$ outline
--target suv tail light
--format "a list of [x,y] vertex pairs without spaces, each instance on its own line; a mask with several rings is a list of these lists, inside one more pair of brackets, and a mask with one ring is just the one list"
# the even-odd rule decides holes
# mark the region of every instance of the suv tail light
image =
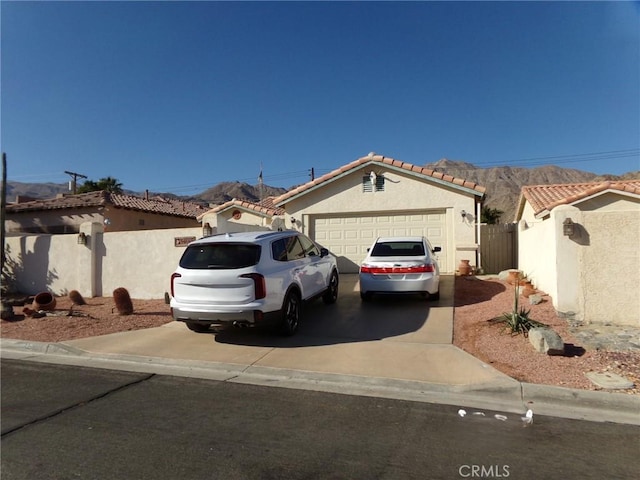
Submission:
[[176,278],[180,278],[181,276],[181,274],[177,273],[173,273],[171,277],[171,296],[174,297],[175,297],[174,292],[174,283]]
[[242,278],[251,278],[254,282],[255,295],[255,299],[261,299],[266,297],[266,284],[264,276],[260,274],[256,273],[245,274],[241,275]]

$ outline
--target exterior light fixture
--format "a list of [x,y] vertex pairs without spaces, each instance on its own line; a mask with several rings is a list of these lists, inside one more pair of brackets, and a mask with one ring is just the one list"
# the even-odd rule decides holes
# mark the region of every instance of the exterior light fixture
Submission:
[[575,233],[575,225],[571,218],[566,218],[563,222],[563,235],[565,236],[572,237]]
[[82,245],[86,245],[87,243],[87,236],[84,232],[80,232],[77,237],[77,244]]
[[206,236],[211,236],[213,232],[212,228],[209,223],[205,223],[203,226],[203,236],[208,237]]
[[292,225],[295,225],[297,221],[295,217],[292,216],[290,220]]
[[467,214],[465,210],[461,210],[461,212],[460,213],[463,220],[465,219]]

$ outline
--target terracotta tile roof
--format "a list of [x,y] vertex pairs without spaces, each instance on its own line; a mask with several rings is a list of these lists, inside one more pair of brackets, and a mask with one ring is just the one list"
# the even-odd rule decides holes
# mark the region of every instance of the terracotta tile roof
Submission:
[[219,213],[233,207],[240,208],[268,216],[284,215],[285,211],[281,208],[275,206],[274,201],[274,197],[268,197],[260,202],[254,202],[243,200],[233,199],[204,212],[198,215],[198,221],[201,221],[205,214],[214,213]]
[[7,212],[42,211],[49,210],[70,209],[110,206],[131,210],[174,216],[193,218],[206,211],[205,207],[194,203],[168,199],[146,199],[130,195],[116,194],[105,191],[98,191],[83,194],[67,195],[55,198],[42,200],[41,199],[22,203],[7,204]]
[[430,177],[439,182],[448,183],[452,185],[469,189],[481,196],[485,193],[486,189],[478,184],[438,172],[424,167],[420,167],[409,163],[372,153],[364,157],[362,157],[348,164],[289,191],[274,199],[275,204],[279,205],[292,198],[314,189],[318,186],[342,176],[346,173],[359,168],[365,165],[374,163],[394,168],[408,171],[420,175]]
[[605,191],[615,191],[624,192],[635,195],[640,195],[640,180],[630,180],[626,181],[610,181],[586,183],[566,184],[544,185],[526,186],[522,187],[519,205],[520,206],[518,215],[520,215],[525,199],[532,207],[536,216],[545,215],[554,208],[560,205],[569,205]]

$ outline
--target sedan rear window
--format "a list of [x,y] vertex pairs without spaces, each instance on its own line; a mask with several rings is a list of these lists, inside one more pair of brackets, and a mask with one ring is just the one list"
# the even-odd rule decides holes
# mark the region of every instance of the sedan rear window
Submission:
[[376,244],[373,248],[371,255],[380,257],[391,256],[425,256],[425,250],[422,242],[382,242]]
[[259,262],[261,248],[259,245],[249,244],[237,244],[213,243],[211,244],[194,245],[187,248],[180,261],[180,266],[187,269],[238,269],[255,265]]

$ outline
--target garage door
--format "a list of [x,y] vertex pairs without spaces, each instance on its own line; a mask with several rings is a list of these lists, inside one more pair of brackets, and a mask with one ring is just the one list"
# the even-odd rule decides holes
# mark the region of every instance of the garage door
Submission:
[[423,235],[429,239],[433,246],[440,246],[443,250],[436,255],[442,271],[447,272],[446,235],[445,210],[435,210],[437,211],[399,212],[380,214],[357,214],[346,216],[315,216],[311,218],[311,235],[318,243],[327,248],[338,258],[340,271],[344,273],[357,273],[360,264],[366,255],[368,249],[377,237],[384,236]]

